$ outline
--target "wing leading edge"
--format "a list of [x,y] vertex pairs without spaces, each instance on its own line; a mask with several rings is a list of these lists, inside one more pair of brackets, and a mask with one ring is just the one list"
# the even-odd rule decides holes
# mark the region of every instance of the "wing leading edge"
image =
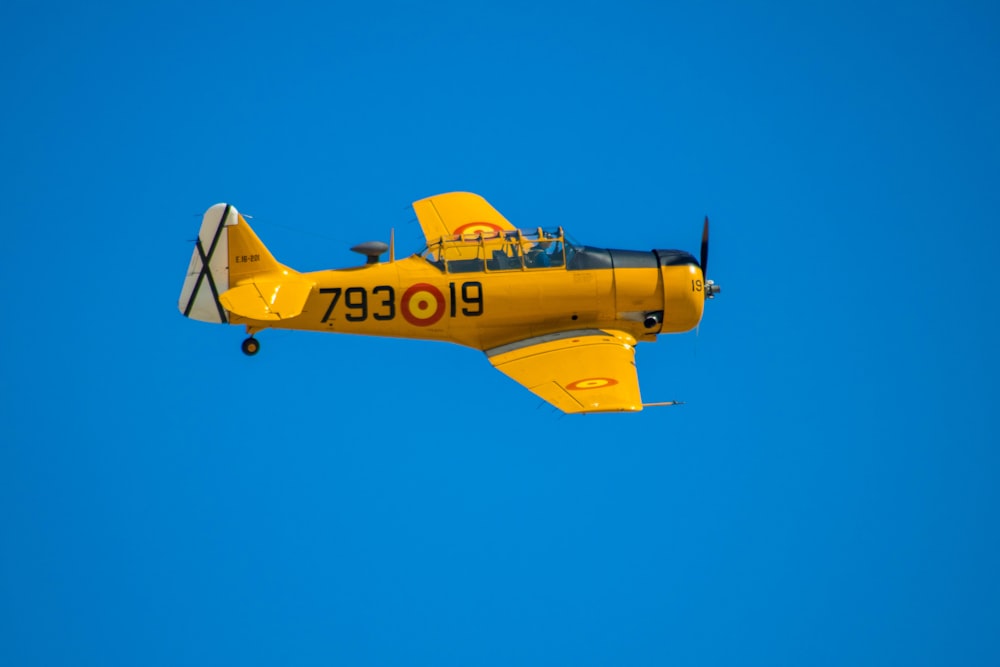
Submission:
[[591,329],[565,332],[532,338],[488,350],[486,354],[496,368],[564,412],[573,413],[639,411],[643,408],[634,358],[635,338],[621,331]]

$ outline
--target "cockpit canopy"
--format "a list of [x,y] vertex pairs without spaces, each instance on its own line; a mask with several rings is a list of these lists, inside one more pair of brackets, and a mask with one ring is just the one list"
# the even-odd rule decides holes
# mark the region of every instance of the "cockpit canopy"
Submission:
[[443,271],[450,273],[514,271],[565,267],[580,246],[567,237],[561,227],[553,229],[519,229],[511,231],[489,231],[443,237],[427,246],[421,254],[426,260]]

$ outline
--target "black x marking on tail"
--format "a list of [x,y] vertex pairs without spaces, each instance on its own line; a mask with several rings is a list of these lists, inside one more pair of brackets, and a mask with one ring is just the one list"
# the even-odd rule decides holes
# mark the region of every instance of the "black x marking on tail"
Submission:
[[194,305],[202,280],[206,278],[218,309],[221,322],[227,323],[226,312],[219,301],[218,290],[210,270],[210,262],[216,249],[232,205],[227,204],[224,211],[207,254],[205,252],[199,235],[196,245],[202,264],[201,269],[184,312],[184,316],[188,316]]

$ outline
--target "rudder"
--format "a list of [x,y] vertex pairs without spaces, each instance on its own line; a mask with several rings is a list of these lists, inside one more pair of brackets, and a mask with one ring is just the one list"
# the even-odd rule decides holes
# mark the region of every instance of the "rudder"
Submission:
[[179,310],[187,317],[202,321],[217,323],[228,323],[228,315],[218,299],[219,295],[229,289],[229,236],[225,228],[239,224],[240,215],[234,206],[219,203],[211,207],[205,212],[178,303]]

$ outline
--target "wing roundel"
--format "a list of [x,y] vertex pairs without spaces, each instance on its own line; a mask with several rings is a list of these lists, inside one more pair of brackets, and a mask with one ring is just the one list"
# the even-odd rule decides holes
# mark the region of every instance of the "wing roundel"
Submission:
[[453,192],[434,196],[414,202],[413,207],[428,244],[456,234],[490,234],[502,231],[513,231],[515,227],[481,196],[465,192]]
[[566,413],[639,411],[643,408],[634,359],[635,339],[626,332],[594,329],[564,332],[532,338],[488,350],[486,354],[495,367],[543,399]]

